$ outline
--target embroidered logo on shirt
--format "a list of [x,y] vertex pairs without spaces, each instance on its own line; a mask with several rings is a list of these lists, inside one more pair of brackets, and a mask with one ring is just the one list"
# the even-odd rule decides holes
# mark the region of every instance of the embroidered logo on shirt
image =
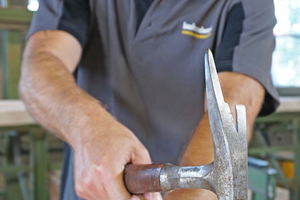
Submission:
[[212,27],[206,28],[205,29],[202,25],[200,28],[195,25],[195,23],[189,24],[187,22],[183,22],[182,31],[180,32],[184,35],[188,35],[199,39],[205,39],[212,35],[211,34],[213,28]]

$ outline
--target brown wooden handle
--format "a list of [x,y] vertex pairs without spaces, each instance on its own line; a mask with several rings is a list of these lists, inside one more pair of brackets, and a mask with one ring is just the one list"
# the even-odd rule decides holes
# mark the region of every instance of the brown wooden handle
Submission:
[[130,164],[125,167],[124,176],[124,181],[128,191],[133,194],[141,194],[149,192],[161,192],[162,190],[160,186],[160,174],[161,170],[164,165],[165,164],[158,164],[140,165],[136,165]]

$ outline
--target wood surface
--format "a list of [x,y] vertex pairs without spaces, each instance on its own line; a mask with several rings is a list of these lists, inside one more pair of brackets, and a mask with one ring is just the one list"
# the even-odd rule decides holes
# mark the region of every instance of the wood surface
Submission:
[[280,100],[281,104],[277,110],[276,112],[300,112],[300,97],[281,97]]
[[28,125],[32,125],[36,124],[36,123],[32,117],[30,116],[26,110],[24,103],[20,100],[0,100],[0,127],[20,126]]
[[[32,117],[30,116],[26,110],[24,103],[20,100],[0,100],[0,127],[11,126],[33,125],[36,124],[36,123]],[[280,98],[281,104],[277,110],[277,112],[300,112],[300,97],[282,97]]]

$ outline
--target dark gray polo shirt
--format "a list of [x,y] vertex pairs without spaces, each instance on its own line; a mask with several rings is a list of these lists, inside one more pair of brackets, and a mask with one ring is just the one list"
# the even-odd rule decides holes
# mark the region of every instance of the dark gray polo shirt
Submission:
[[[273,33],[275,21],[273,0],[156,0],[151,3],[147,0],[92,0],[88,2],[84,0],[41,0],[39,10],[35,13],[29,33],[29,38],[34,32],[45,30],[64,30],[75,36],[82,45],[84,50],[81,61],[75,73],[78,85],[105,105],[108,111],[131,130],[149,150],[153,162],[166,162],[177,163],[192,134],[204,112],[204,54],[207,48],[211,48],[215,55],[218,71],[233,71],[248,75],[259,81],[267,89],[264,104],[260,114],[265,115],[273,112],[278,105],[278,96],[272,84],[270,74],[271,58],[275,43]],[[65,152],[65,164],[62,183],[62,199],[80,199],[75,195],[73,176],[73,153],[68,146]],[[148,1],[147,9],[141,10],[145,5],[143,1]]]

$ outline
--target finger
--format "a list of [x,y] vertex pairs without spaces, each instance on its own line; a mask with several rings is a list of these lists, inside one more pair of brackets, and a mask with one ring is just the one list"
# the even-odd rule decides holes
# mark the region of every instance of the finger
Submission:
[[144,200],[146,199],[142,196],[144,195],[134,195],[132,196],[131,196],[130,200]]
[[152,199],[157,200],[162,200],[163,199],[160,193],[152,193],[154,198]]
[[160,193],[145,193],[144,196],[145,200],[162,200],[162,197]]
[[117,175],[117,177],[110,177],[106,183],[105,186],[107,191],[109,191],[109,199],[116,199],[120,200],[131,199],[130,196],[131,196],[129,192],[127,190],[124,185],[123,172]]

